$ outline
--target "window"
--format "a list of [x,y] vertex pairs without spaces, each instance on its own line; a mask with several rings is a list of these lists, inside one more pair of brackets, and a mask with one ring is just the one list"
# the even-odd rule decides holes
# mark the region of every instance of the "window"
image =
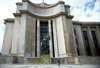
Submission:
[[86,47],[87,53],[87,55],[91,55],[91,53],[89,44],[87,35],[87,31],[83,31],[84,38]]
[[77,47],[77,52],[79,56],[80,54],[79,53],[79,49]]
[[95,33],[95,31],[91,31],[94,43],[96,49],[97,55],[100,55],[100,50],[98,44]]
[[[40,43],[41,43],[44,37],[44,36],[48,35],[48,22],[40,22]],[[47,44],[49,50],[49,41],[47,41]]]
[[76,37],[76,31],[74,29],[74,34]]
[[78,45],[78,43],[77,39],[75,39],[76,41],[76,45]]

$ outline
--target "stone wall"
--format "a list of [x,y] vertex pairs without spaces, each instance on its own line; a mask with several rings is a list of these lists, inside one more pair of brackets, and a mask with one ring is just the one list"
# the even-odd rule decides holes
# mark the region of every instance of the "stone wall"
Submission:
[[25,58],[25,59],[24,63],[27,64],[41,64],[41,58]]
[[13,63],[16,64],[24,64],[24,57],[21,57],[13,56]]
[[12,56],[8,56],[0,55],[0,64],[12,64],[13,60],[13,57]]
[[[93,64],[100,65],[100,57],[98,56],[99,57],[95,56],[94,57],[88,56],[89,57],[85,56],[83,57],[73,57],[59,58],[51,58],[51,64],[57,64],[58,59],[60,59],[60,63],[63,64]],[[27,58],[16,56],[8,56],[0,55],[0,64],[41,64],[41,58]]]
[[90,57],[77,57],[79,58],[79,62],[82,64],[99,64],[100,66],[100,57],[92,57],[88,56]]
[[58,59],[60,59],[60,63],[63,64],[64,64],[64,58],[51,58],[51,64],[57,64],[58,63]]

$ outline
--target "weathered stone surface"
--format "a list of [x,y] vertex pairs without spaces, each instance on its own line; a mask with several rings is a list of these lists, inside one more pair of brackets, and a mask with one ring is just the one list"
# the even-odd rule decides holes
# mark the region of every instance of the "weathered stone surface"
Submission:
[[12,64],[13,62],[13,57],[12,56],[0,55],[0,64]]
[[[50,49],[50,53],[52,58],[51,61],[52,64],[56,64],[58,59],[59,58],[60,58],[61,64],[99,64],[100,59],[99,59],[100,57],[86,57],[88,56],[87,52],[88,50],[86,47],[86,40],[84,40],[84,36],[82,31],[87,31],[89,46],[90,44],[90,50],[93,56],[96,56],[97,54],[96,45],[95,47],[94,41],[92,36],[91,31],[95,31],[96,39],[97,39],[98,47],[100,50],[100,22],[86,22],[72,21],[73,16],[71,15],[70,14],[70,7],[69,5],[65,5],[63,1],[59,1],[58,3],[54,4],[48,4],[42,5],[45,3],[37,4],[32,3],[28,0],[22,0],[22,3],[17,3],[17,9],[15,14],[14,12],[15,19],[11,19],[13,18],[8,19],[8,18],[3,21],[5,21],[4,24],[6,24],[4,39],[3,44],[1,55],[6,55],[0,57],[0,63],[10,63],[15,62],[13,63],[37,64],[41,64],[40,51],[40,33],[41,35],[40,28],[41,28],[40,25],[41,22],[48,22],[49,28],[49,34],[51,39],[49,43]],[[78,43],[78,44],[76,47],[75,43],[75,39],[77,39]],[[77,55],[77,48],[79,49],[80,56]],[[76,31],[76,36],[74,36],[74,28]],[[51,29],[51,22],[53,26]],[[43,32],[46,30],[42,31]],[[11,57],[14,56],[16,57]],[[23,57],[18,57],[21,56]],[[97,51],[99,52],[99,50]]]
[[77,57],[79,58],[79,62],[82,64],[96,64],[100,65],[100,57]]
[[58,64],[58,59],[60,59],[60,63],[63,64],[65,63],[65,59],[63,58],[51,58],[51,63],[54,64]]
[[60,16],[56,18],[56,23],[57,33],[58,45],[59,53],[59,57],[65,57],[66,55],[65,43],[64,34],[63,23],[62,16]]
[[12,40],[13,32],[13,25],[15,25],[11,22],[7,22],[9,23],[6,23],[5,33],[4,38],[2,49],[1,54],[4,55],[10,55],[11,53]]
[[41,64],[41,58],[24,58],[24,63],[27,64]]
[[20,30],[20,26],[21,22],[20,17],[15,17],[15,20],[13,30],[13,35],[12,42],[11,53],[15,55],[18,55],[18,52],[19,48],[18,50],[19,46],[19,38]]

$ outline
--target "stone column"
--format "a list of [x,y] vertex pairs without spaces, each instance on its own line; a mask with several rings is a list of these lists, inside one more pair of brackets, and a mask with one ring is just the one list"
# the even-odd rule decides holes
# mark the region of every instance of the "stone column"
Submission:
[[58,50],[57,37],[57,31],[56,27],[57,29],[56,25],[56,21],[57,20],[53,19],[53,24],[52,22],[53,26],[53,35],[54,41],[54,45],[55,57],[58,57]]
[[96,36],[99,48],[100,50],[100,32],[98,26],[96,26]]
[[[64,27],[63,27],[64,26],[63,23],[65,21],[65,19],[63,21],[62,16],[60,16],[56,18],[56,26],[57,26],[57,41],[58,41],[58,48],[59,48],[59,51],[58,52],[59,52],[59,57],[66,57],[68,55],[66,54],[66,49],[68,49],[68,52],[70,50],[69,47],[66,47],[66,43],[65,43],[65,37],[64,37],[64,34],[66,34],[67,35],[67,37],[69,37],[69,35],[67,35],[67,33],[64,33],[64,29],[63,29]],[[69,38],[66,38],[66,39],[68,39],[67,41],[67,44],[68,46],[71,46],[69,45]],[[69,52],[68,53],[69,53]]]
[[20,17],[15,17],[15,20],[13,32],[12,45],[11,52],[12,54],[16,54],[17,56],[18,52],[19,40],[20,27]]
[[52,40],[52,33],[51,24],[51,20],[48,20],[48,27],[50,39],[49,41],[49,45],[50,53],[51,57],[53,57],[53,53]]
[[6,25],[5,30],[3,43],[2,48],[1,54],[4,55],[10,55],[11,53],[12,40],[13,36],[13,29],[14,23],[12,22],[6,22]]
[[27,18],[27,14],[22,14],[21,17],[21,22],[20,31],[19,44],[19,51],[18,49],[19,56],[24,56],[24,52],[25,42],[26,30],[26,24]]
[[[66,18],[67,20],[66,16],[61,16],[62,18],[63,29],[64,33],[64,38],[65,46],[66,50],[65,48],[66,52],[66,57],[71,56],[72,56],[71,51],[71,47],[70,40],[69,36],[71,36],[68,34],[71,34],[67,31],[70,30],[66,27],[71,26],[67,23]],[[60,26],[59,25],[59,27],[60,27]]]
[[40,20],[38,18],[37,23],[37,57],[40,57]]
[[96,50],[95,49],[93,40],[90,28],[88,25],[88,32],[87,32],[89,44],[92,56],[93,55],[94,57]]
[[63,28],[65,29],[66,28],[69,35],[70,44],[70,46],[71,44],[70,49],[72,56],[77,56],[77,49],[75,44],[75,40],[74,31],[72,20],[71,18],[64,18],[66,19],[65,24],[67,25]]
[[35,38],[36,34],[35,31],[36,33],[36,19],[33,18],[33,20],[32,18],[33,22],[31,26],[32,27],[31,31],[32,29],[32,57],[35,57],[35,44],[37,43],[34,43],[38,40],[35,40],[36,36]]
[[85,50],[83,39],[81,29],[80,25],[78,25],[75,27],[76,31],[77,37],[79,49],[79,53],[81,56],[86,55]]

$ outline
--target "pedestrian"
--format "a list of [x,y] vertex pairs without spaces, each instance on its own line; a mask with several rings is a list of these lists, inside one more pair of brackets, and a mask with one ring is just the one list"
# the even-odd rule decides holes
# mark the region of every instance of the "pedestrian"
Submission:
[[58,59],[58,66],[60,66],[60,59]]

